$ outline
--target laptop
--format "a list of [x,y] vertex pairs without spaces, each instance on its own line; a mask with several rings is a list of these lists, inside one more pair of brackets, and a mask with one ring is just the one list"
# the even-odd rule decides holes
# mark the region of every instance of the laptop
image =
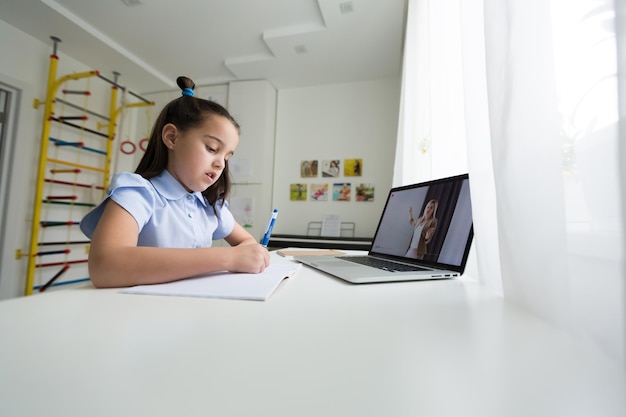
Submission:
[[437,279],[447,279],[460,276],[464,272],[473,237],[473,225],[468,173],[456,176],[392,188],[389,193],[371,245],[367,255],[347,255],[317,256],[313,255],[295,256],[294,260],[354,284]]

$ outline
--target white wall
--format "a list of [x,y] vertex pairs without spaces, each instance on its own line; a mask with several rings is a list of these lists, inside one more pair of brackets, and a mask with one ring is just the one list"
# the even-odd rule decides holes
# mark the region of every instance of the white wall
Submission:
[[[283,234],[306,234],[308,221],[321,221],[324,214],[339,214],[342,221],[356,223],[356,236],[372,238],[392,181],[400,96],[400,78],[283,90],[279,90],[278,96],[273,203],[281,212],[273,232]],[[327,201],[312,201],[309,195],[307,201],[290,201],[289,189],[291,183],[315,184],[328,183],[332,189],[332,183],[350,182],[352,186],[352,200],[347,202],[333,201],[330,194]],[[323,177],[318,173],[317,178],[301,178],[300,165],[302,160],[318,160],[320,165],[323,160],[338,159],[342,161],[351,158],[363,159],[362,176],[345,177],[342,172],[338,178]],[[355,185],[369,182],[375,186],[375,198],[373,202],[355,202]]]
[[[272,180],[274,169],[276,106],[277,93],[274,87],[268,82],[264,80],[258,81],[245,81],[229,83],[228,109],[241,126],[240,143],[229,164],[233,179],[233,184],[230,201],[232,210],[235,217],[254,236],[256,240],[260,241],[265,231],[272,208]],[[243,217],[248,219],[244,224]]]

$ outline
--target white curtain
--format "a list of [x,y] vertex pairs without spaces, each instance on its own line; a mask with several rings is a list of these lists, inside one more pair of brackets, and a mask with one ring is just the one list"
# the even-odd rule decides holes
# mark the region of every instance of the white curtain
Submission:
[[486,286],[558,326],[596,343],[608,354],[626,363],[626,286],[624,282],[624,203],[626,196],[619,155],[626,154],[619,139],[618,78],[624,80],[625,67],[618,77],[618,63],[624,64],[623,31],[619,26],[624,10],[610,0],[409,0],[404,60],[402,104],[394,177],[394,186],[469,171],[475,230],[476,277]]

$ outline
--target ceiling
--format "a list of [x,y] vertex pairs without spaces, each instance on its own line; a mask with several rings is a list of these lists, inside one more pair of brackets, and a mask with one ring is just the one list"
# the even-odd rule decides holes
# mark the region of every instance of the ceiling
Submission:
[[59,37],[58,52],[72,57],[112,80],[114,71],[120,72],[119,83],[139,93],[155,92],[174,88],[176,76],[188,75],[200,86],[239,80],[267,79],[278,89],[293,88],[400,76],[407,0],[0,0],[0,19],[39,40],[52,46],[51,36]]

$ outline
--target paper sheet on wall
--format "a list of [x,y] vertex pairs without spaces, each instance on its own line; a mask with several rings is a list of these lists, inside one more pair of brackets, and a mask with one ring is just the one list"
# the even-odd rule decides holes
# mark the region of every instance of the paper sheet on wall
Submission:
[[164,284],[145,285],[135,286],[121,290],[120,293],[131,294],[196,297],[231,299],[266,301],[283,280],[292,276],[301,268],[301,264],[295,263],[277,263],[271,265],[260,274],[219,272],[196,278],[191,278]]
[[249,197],[230,197],[229,208],[234,217],[237,222],[245,228],[250,228],[254,226],[254,202],[253,198]]
[[229,160],[229,168],[235,182],[251,178],[253,175],[253,168],[252,161],[245,158],[234,157]]
[[324,215],[323,218],[321,232],[321,236],[334,237],[339,237],[341,233],[341,224],[340,215]]

